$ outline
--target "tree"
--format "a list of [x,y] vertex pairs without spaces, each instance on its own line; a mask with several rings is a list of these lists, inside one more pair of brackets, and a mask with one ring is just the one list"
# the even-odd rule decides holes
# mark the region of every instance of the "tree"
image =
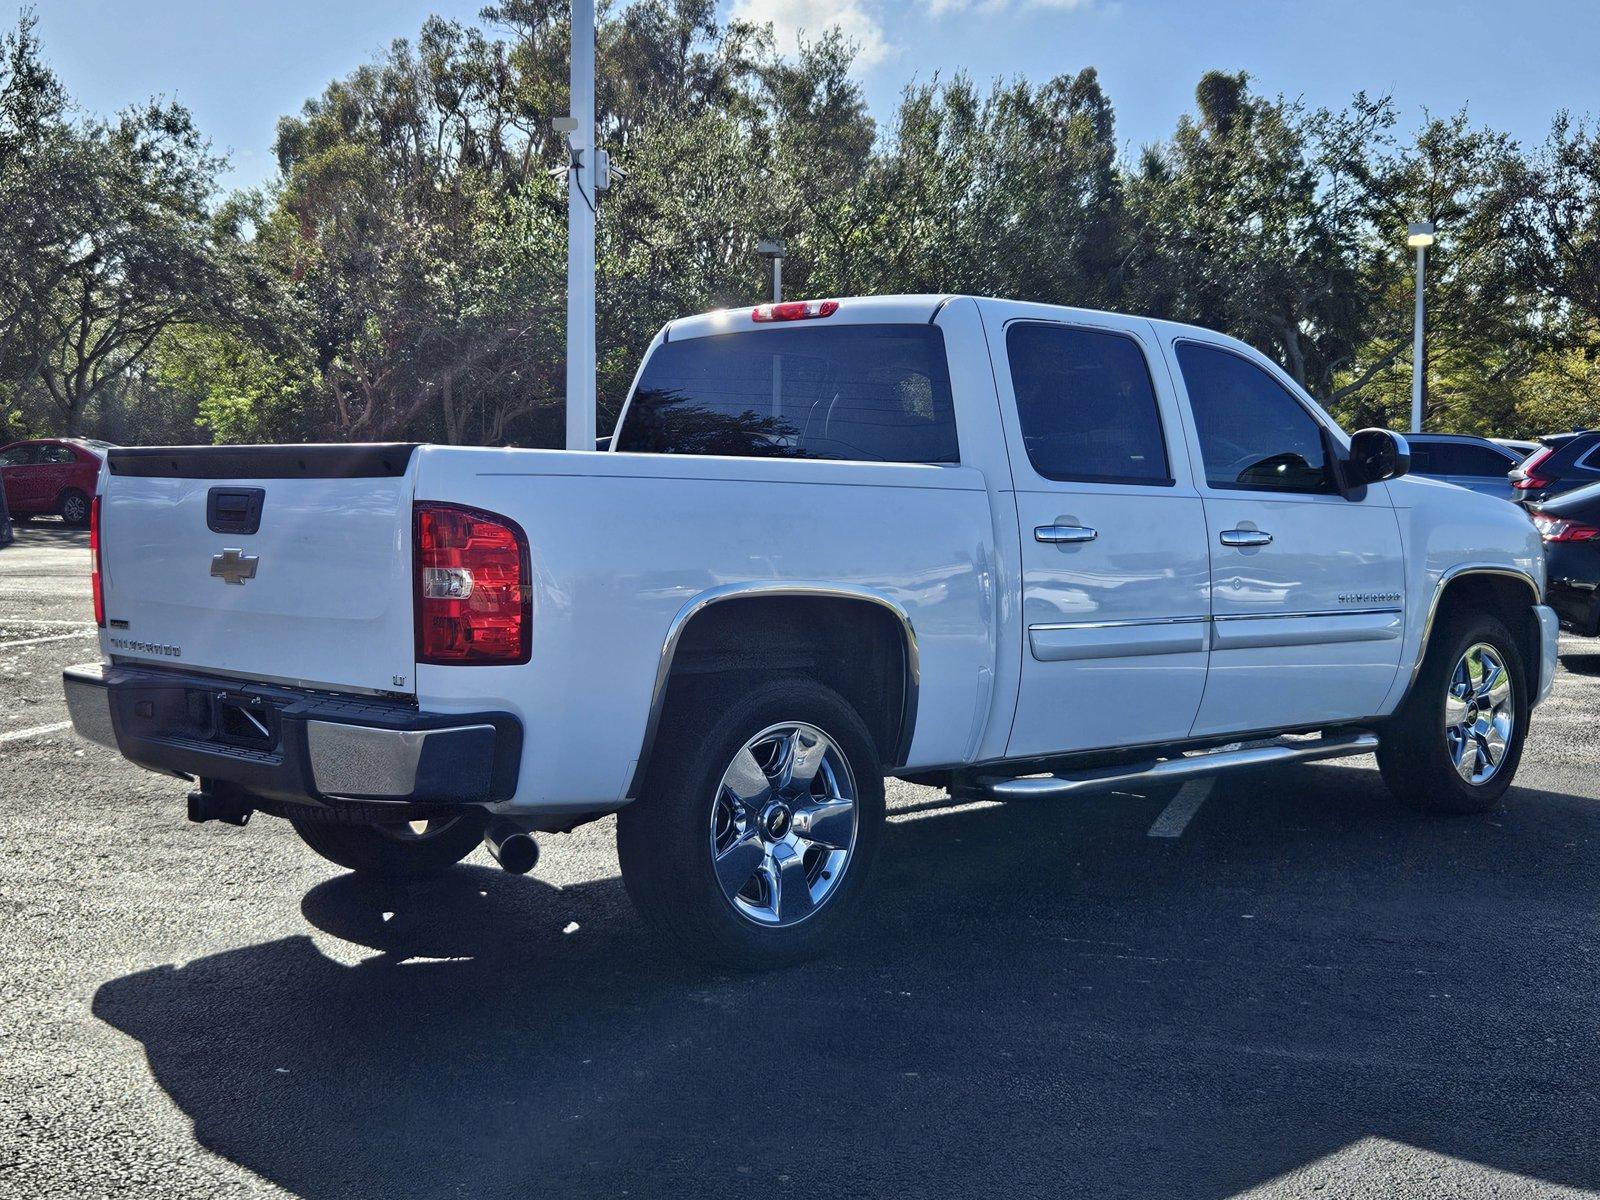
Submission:
[[1130,294],[1140,310],[1225,330],[1264,349],[1313,394],[1334,401],[1340,393],[1335,377],[1369,338],[1373,307],[1364,285],[1373,270],[1369,237],[1375,170],[1371,155],[1395,120],[1388,100],[1357,96],[1349,111],[1336,114],[1250,93],[1247,74],[1210,73],[1196,90],[1197,116],[1183,118],[1171,143],[1146,149],[1129,186],[1132,233]]
[[70,435],[82,431],[86,410],[104,390],[142,366],[162,333],[185,322],[222,319],[228,292],[222,231],[214,225],[208,206],[221,161],[213,156],[183,107],[159,101],[129,109],[108,123],[74,115],[59,82],[40,60],[32,15],[26,14],[3,42],[4,66],[0,68],[0,240],[13,251],[8,269],[0,273],[0,358],[13,390],[36,388],[50,408],[53,426]]
[[1412,257],[1403,244],[1409,221],[1432,220],[1439,236],[1427,259],[1427,428],[1464,432],[1503,431],[1516,426],[1518,384],[1553,348],[1547,298],[1519,265],[1513,218],[1521,195],[1522,162],[1518,145],[1504,134],[1471,126],[1464,110],[1449,117],[1428,119],[1411,142],[1390,152],[1376,169],[1370,238],[1376,252],[1359,282],[1374,315],[1366,347],[1350,362],[1334,398],[1354,424],[1401,424],[1409,408],[1414,280]]

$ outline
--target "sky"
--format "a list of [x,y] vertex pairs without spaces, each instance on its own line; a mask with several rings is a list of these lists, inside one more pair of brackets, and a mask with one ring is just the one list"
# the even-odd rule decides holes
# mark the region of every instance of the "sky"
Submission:
[[[1559,109],[1600,115],[1600,0],[1130,0],[723,0],[723,13],[773,23],[782,47],[837,23],[862,49],[858,72],[875,116],[887,117],[905,83],[964,70],[980,80],[1021,75],[1038,80],[1094,65],[1117,111],[1119,140],[1130,152],[1167,135],[1192,102],[1194,84],[1206,69],[1247,70],[1260,90],[1336,107],[1358,91],[1393,94],[1407,122],[1468,106],[1474,120],[1536,144]],[[105,113],[158,93],[186,104],[217,149],[230,155],[229,186],[251,186],[271,176],[274,124],[334,79],[375,56],[393,37],[414,35],[429,12],[473,21],[482,0],[34,0],[45,53],[81,105]]]

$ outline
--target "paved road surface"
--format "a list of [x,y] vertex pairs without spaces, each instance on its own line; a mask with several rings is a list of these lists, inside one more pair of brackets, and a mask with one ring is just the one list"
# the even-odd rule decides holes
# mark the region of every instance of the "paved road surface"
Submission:
[[[701,972],[645,937],[618,883],[609,822],[547,841],[534,877],[505,877],[480,853],[438,883],[396,890],[365,886],[312,856],[283,823],[261,817],[244,831],[183,821],[183,789],[57,731],[0,742],[0,1196],[406,1197],[659,1196],[1521,1197],[1599,1194],[1600,788],[1595,724],[1600,644],[1574,642],[1505,810],[1487,819],[1429,820],[1394,805],[1367,759],[1221,780],[1185,823],[1143,796],[955,808],[937,793],[898,785],[872,902],[847,947],[821,964],[754,978]],[[0,562],[0,737],[64,721],[56,680],[61,666],[94,656],[79,624],[88,612],[84,537],[35,522]]]

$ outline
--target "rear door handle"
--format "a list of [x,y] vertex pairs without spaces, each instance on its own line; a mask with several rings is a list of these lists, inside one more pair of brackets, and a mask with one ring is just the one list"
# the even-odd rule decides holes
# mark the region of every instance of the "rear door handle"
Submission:
[[1098,535],[1098,530],[1089,527],[1072,525],[1046,525],[1037,527],[1034,532],[1035,539],[1042,543],[1085,543],[1094,541]]
[[1271,544],[1274,538],[1270,533],[1258,530],[1232,529],[1222,531],[1219,536],[1222,545],[1230,547],[1259,547]]

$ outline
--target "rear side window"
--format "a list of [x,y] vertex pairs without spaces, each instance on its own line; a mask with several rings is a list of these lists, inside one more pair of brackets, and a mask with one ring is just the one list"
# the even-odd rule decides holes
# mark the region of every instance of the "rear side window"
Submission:
[[1600,441],[1587,441],[1588,448],[1581,453],[1574,464],[1574,468],[1591,473],[1600,473]]
[[1035,472],[1054,481],[1163,484],[1172,483],[1158,406],[1144,352],[1133,338],[1118,333],[1054,324],[1029,322],[1012,324],[1007,332],[1007,353],[1024,444]]
[[75,463],[78,459],[69,447],[48,445],[41,448],[38,461],[42,464],[59,465]]
[[1470,443],[1437,443],[1432,447],[1436,464],[1432,473],[1447,475],[1486,477],[1506,476],[1515,464],[1515,460],[1494,450]]
[[618,437],[618,451],[899,462],[954,463],[960,459],[942,332],[930,325],[861,325],[760,330],[666,342],[647,361]]
[[1176,344],[1177,356],[1197,430],[1208,483],[1212,488],[1317,493],[1336,490],[1321,425],[1275,377],[1237,353],[1185,340]]

